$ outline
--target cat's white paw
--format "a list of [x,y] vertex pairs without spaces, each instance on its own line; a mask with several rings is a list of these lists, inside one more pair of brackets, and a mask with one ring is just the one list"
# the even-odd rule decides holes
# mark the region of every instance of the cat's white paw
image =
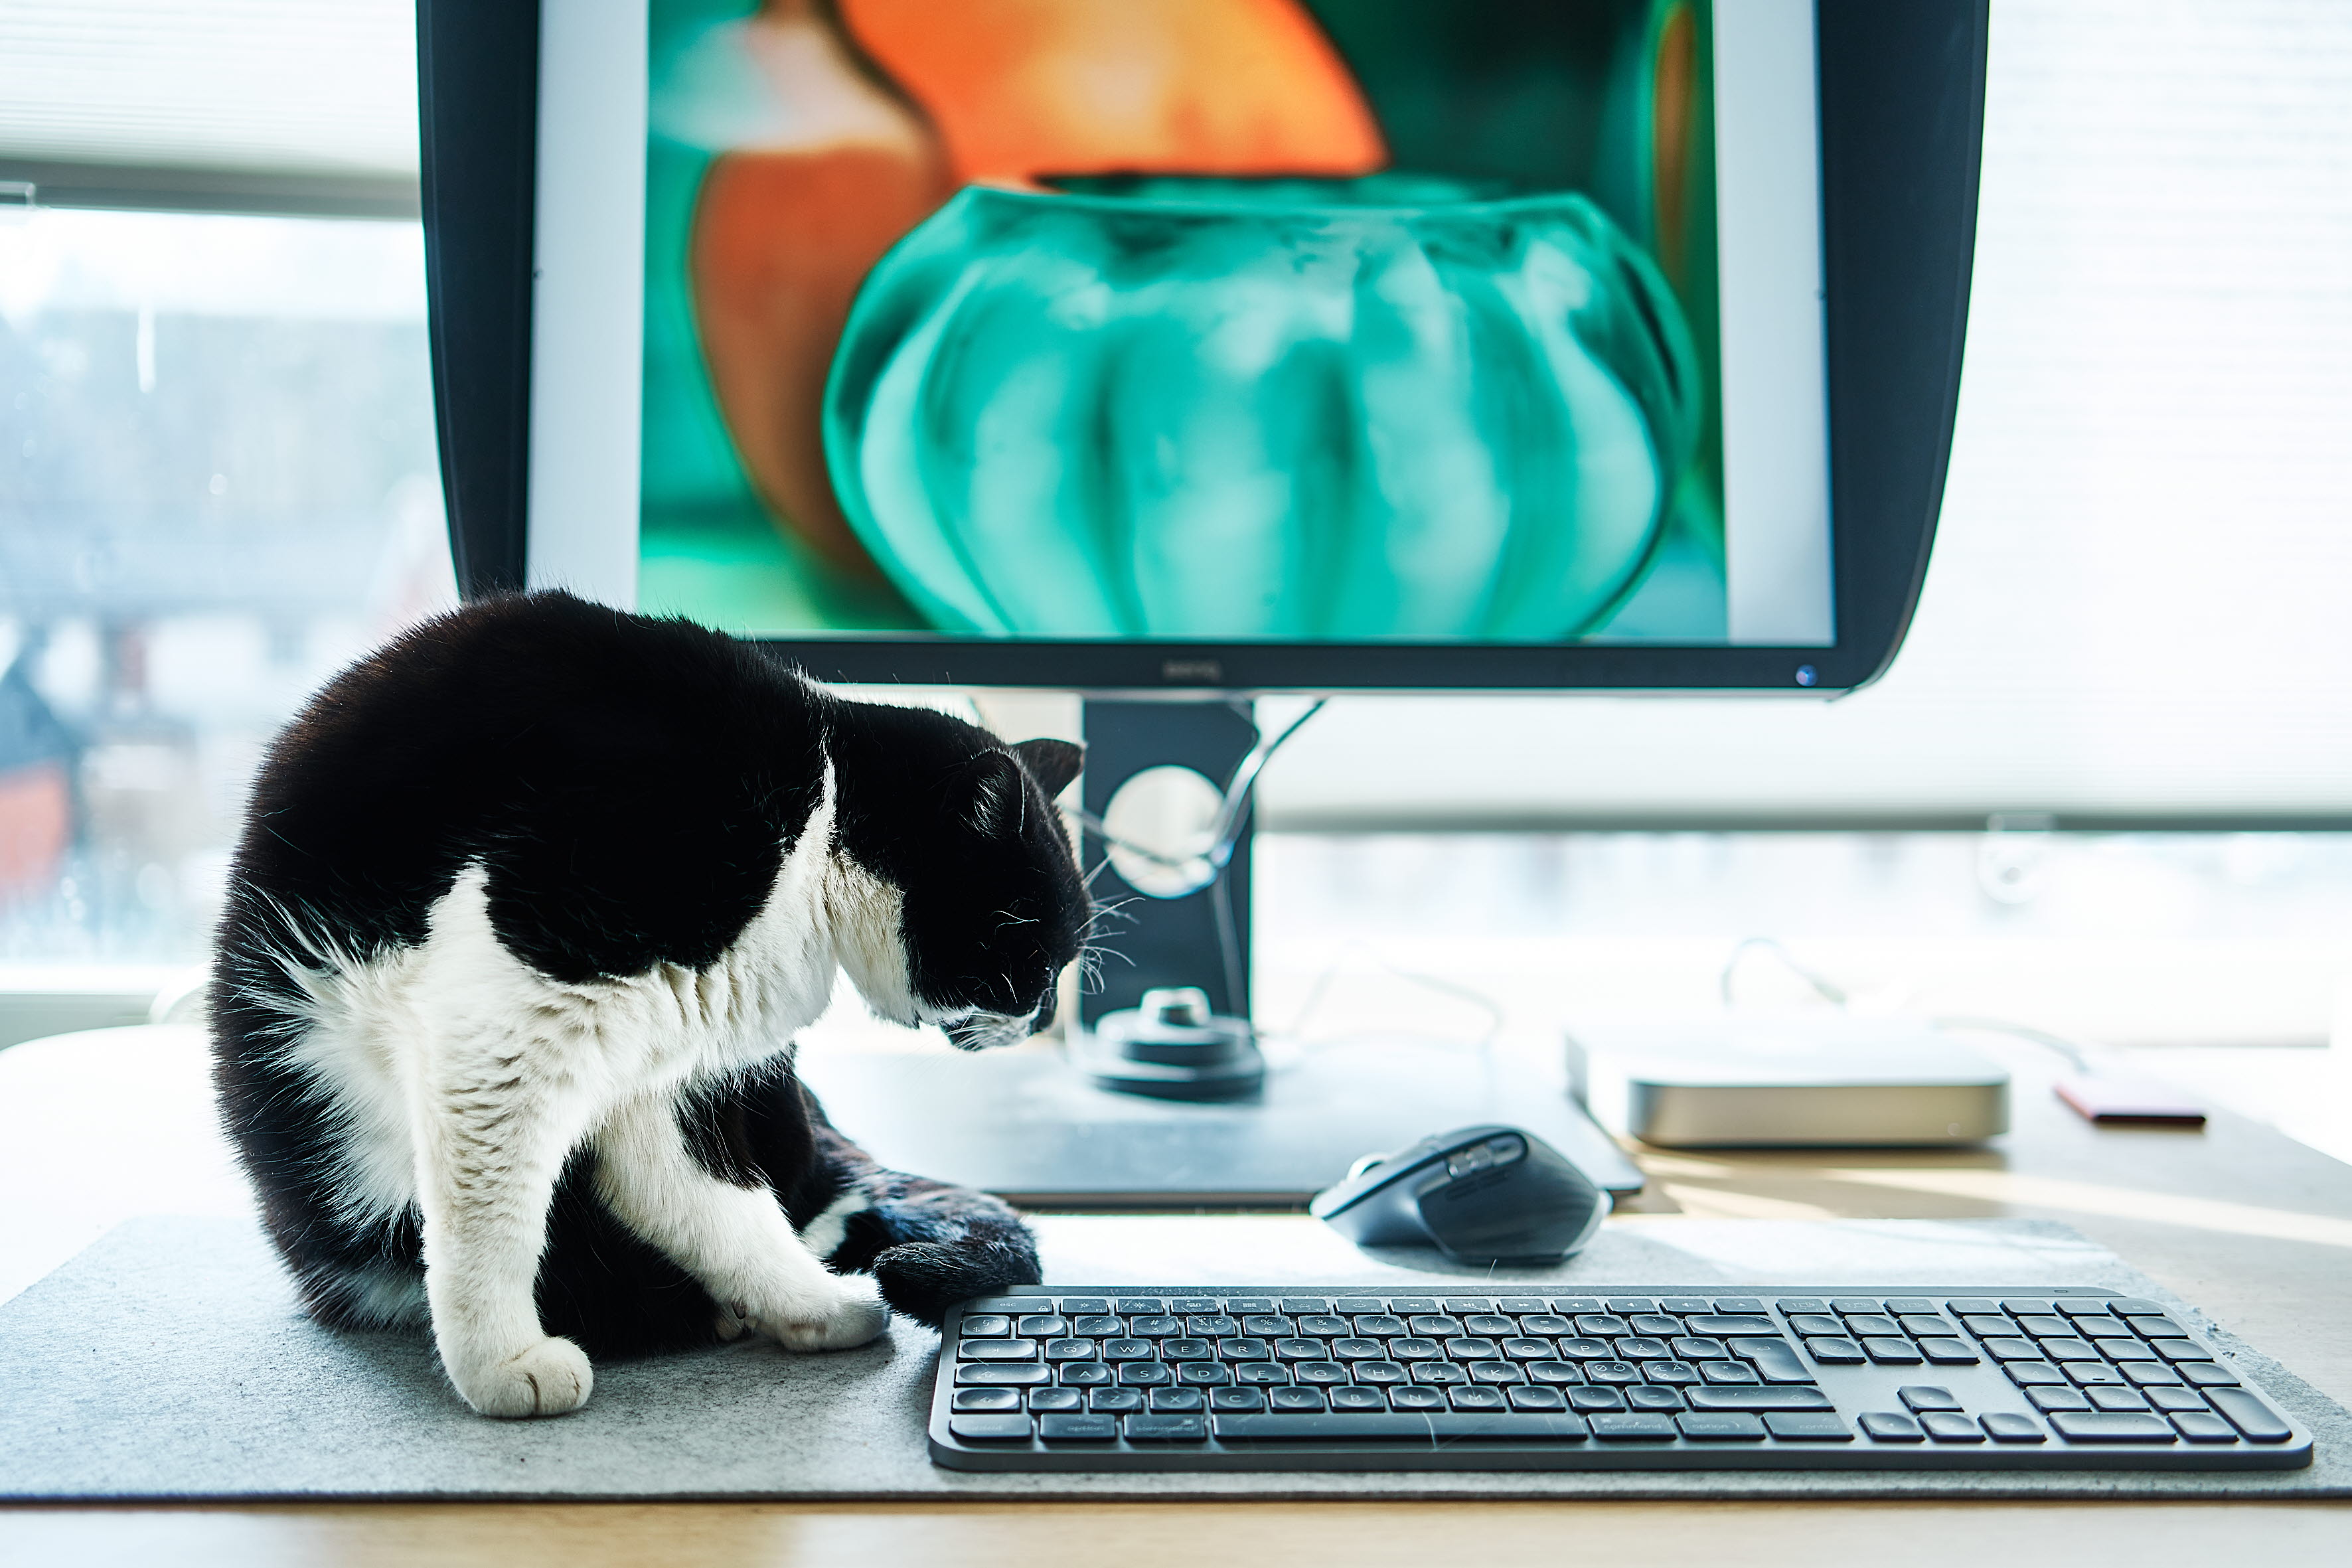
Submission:
[[461,1394],[479,1415],[519,1419],[568,1414],[586,1403],[593,1384],[592,1363],[579,1346],[567,1339],[548,1336],[517,1354],[482,1367],[462,1370],[451,1367],[451,1375]]
[[877,1281],[869,1276],[829,1277],[824,1296],[804,1297],[785,1310],[761,1317],[761,1327],[787,1349],[804,1352],[846,1349],[869,1342],[887,1329],[889,1313],[879,1299]]

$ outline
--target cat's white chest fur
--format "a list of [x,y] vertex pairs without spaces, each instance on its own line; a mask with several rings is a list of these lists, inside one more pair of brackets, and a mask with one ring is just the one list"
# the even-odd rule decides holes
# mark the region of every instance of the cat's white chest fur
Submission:
[[417,1195],[417,1129],[434,1097],[511,1098],[556,1111],[585,1139],[631,1102],[673,1100],[686,1084],[743,1068],[774,1055],[828,1005],[837,967],[845,967],[877,1010],[904,1019],[912,1008],[899,926],[899,894],[838,856],[834,841],[834,793],[829,777],[824,797],[782,860],[764,906],[716,963],[700,969],[661,963],[638,975],[568,984],[542,976],[499,943],[490,919],[483,869],[469,865],[431,909],[425,942],[374,960],[335,962],[298,972],[310,1005],[287,1050],[341,1111],[348,1174],[338,1205],[353,1220],[385,1220],[406,1211]]

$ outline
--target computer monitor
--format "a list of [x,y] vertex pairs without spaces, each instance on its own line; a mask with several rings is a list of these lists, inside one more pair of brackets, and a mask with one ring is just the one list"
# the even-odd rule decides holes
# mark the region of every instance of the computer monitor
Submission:
[[[838,681],[1073,689],[1089,694],[1087,807],[1101,812],[1120,773],[1180,760],[1218,777],[1252,739],[1227,710],[1133,702],[1282,691],[1659,689],[1832,695],[1874,679],[1900,644],[1927,565],[1953,421],[1972,247],[1986,21],[1984,0],[1564,0],[1546,7],[1465,0],[620,0],[541,8],[529,0],[420,0],[425,200],[436,375],[453,545],[468,592],[552,584],[754,635],[812,675]],[[1163,900],[1093,1017],[1151,983],[1200,983],[1223,1010],[1246,1013],[1244,847],[1214,899]]]

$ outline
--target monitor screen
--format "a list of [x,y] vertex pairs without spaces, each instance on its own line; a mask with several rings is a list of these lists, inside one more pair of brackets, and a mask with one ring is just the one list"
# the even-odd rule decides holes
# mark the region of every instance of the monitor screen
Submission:
[[[531,577],[627,585],[637,606],[793,641],[1821,647],[1834,642],[1814,22],[1811,0],[1572,0],[1540,7],[1394,0],[647,0],[642,34],[590,7],[548,7],[541,22]],[[636,374],[628,408],[605,377],[567,369],[593,343]]]

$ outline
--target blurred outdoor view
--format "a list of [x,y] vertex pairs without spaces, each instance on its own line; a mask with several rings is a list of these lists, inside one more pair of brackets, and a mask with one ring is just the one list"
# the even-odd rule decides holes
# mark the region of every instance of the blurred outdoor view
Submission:
[[199,961],[247,785],[268,740],[306,693],[355,655],[455,595],[441,512],[425,319],[421,230],[414,224],[22,208],[0,221],[0,962],[179,963]]

